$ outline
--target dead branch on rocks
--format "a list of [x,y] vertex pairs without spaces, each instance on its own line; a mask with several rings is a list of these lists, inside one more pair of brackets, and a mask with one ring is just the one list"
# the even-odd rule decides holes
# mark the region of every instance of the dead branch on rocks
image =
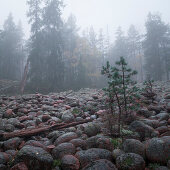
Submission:
[[0,134],[0,140],[5,140],[16,137],[27,137],[39,135],[39,134],[47,132],[54,130],[58,130],[66,128],[73,127],[77,125],[87,123],[92,121],[90,118],[89,120],[85,120],[77,122],[67,123],[69,124],[64,123],[56,124],[49,126],[42,127],[38,127],[33,129],[26,129],[15,132],[8,133],[4,133]]

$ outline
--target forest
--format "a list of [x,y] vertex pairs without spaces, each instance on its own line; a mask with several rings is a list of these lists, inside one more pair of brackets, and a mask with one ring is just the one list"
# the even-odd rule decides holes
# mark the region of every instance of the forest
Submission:
[[[131,25],[126,34],[119,25],[114,35],[109,35],[108,31],[104,32],[101,28],[99,32],[95,32],[92,26],[82,31],[81,36],[78,32],[80,27],[76,24],[76,19],[72,13],[66,21],[61,17],[64,6],[63,1],[47,1],[46,3],[41,0],[30,1],[27,4],[29,8],[27,15],[31,29],[30,38],[25,40],[21,22],[15,23],[11,12],[4,22],[3,27],[0,31],[0,79],[21,81],[25,79],[24,74],[24,70],[27,65],[26,91],[33,92],[44,92],[59,91],[71,89],[75,90],[86,87],[93,88],[100,88],[105,85],[101,73],[102,66],[105,65],[106,61],[110,61],[112,64],[121,56],[125,57],[132,68],[138,71],[138,75],[136,77],[136,81],[141,82],[145,80],[148,76],[156,81],[165,80],[169,80],[170,64],[170,26],[161,19],[161,15],[149,13],[145,21],[146,34],[141,34],[135,27],[135,25]],[[116,39],[111,43],[112,36]]]

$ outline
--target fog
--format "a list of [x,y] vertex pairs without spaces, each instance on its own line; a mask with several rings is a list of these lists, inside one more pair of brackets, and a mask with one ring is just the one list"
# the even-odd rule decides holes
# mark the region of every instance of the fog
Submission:
[[[101,74],[103,66],[108,62],[113,66],[122,56],[131,68],[139,73],[132,78],[137,82],[142,83],[148,78],[158,81],[162,81],[169,80],[170,68],[170,14],[169,10],[170,0],[75,0],[0,0],[0,92],[5,90],[9,93],[11,87],[12,91],[29,92],[39,92],[46,93],[54,91],[73,90],[77,90],[83,88],[103,88],[107,83],[106,78]],[[13,88],[14,84],[17,90]]]
[[[133,24],[138,28],[138,30],[144,31],[144,24],[146,17],[149,12],[160,12],[164,21],[169,22],[170,20],[170,14],[169,10],[170,2],[169,0],[115,0],[64,0],[65,7],[63,13],[63,18],[67,18],[70,14],[70,13],[74,14],[77,20],[77,24],[83,29],[88,27],[93,26],[96,31],[102,28],[106,30],[107,26],[109,27],[109,31],[114,37],[114,33],[118,26],[122,26],[123,30],[127,30],[130,25]],[[29,35],[30,27],[27,22],[28,20],[26,16],[26,11],[28,10],[28,6],[26,4],[26,0],[0,0],[0,26],[2,27],[4,21],[11,11],[13,15],[15,20],[16,21],[21,20],[24,28],[24,32],[27,38]]]

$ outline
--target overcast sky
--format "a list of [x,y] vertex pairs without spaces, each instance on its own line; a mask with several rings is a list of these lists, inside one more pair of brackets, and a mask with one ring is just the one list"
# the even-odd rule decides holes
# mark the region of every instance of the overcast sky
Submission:
[[[149,11],[154,12],[160,12],[162,15],[162,19],[166,22],[170,23],[170,0],[63,0],[66,5],[63,14],[63,18],[67,18],[71,12],[76,16],[77,20],[77,25],[83,29],[92,25],[93,25],[96,31],[97,31],[101,28],[107,29],[106,28],[108,24],[110,35],[116,30],[119,25],[125,30],[132,24],[136,25],[140,32],[144,30],[144,24],[147,15]],[[0,28],[2,27],[4,20],[11,11],[16,21],[21,20],[23,24],[25,35],[29,36],[29,27],[27,22],[26,13],[27,9],[26,0],[0,0]]]

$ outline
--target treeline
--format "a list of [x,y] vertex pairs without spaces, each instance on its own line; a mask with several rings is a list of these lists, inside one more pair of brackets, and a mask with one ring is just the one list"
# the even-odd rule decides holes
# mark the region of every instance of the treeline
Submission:
[[[140,34],[132,24],[125,36],[120,26],[118,29],[115,36],[109,36],[108,32],[104,33],[102,29],[97,33],[94,31],[93,27],[87,29],[80,35],[79,29],[76,23],[76,19],[72,14],[66,21],[62,17],[62,11],[64,7],[62,0],[28,0],[27,3],[29,7],[29,10],[27,14],[31,28],[31,33],[30,38],[26,41],[23,40],[23,33],[21,24],[15,24],[11,14],[4,23],[4,27],[0,32],[0,79],[21,80],[24,71],[24,67],[28,61],[29,62],[26,90],[33,92],[37,91],[42,92],[57,91],[70,89],[74,89],[74,90],[85,87],[95,88],[104,86],[105,82],[100,72],[102,67],[108,59],[113,64],[120,56],[124,56],[132,68],[137,70],[139,74],[136,76],[136,80],[143,81],[146,77],[150,77],[156,80],[169,80],[170,64],[170,28],[168,24],[164,23],[159,15],[149,14],[146,23],[146,34]],[[115,39],[114,43],[110,43],[112,39]]]
[[148,78],[153,79],[157,81],[165,80],[169,80],[170,66],[170,28],[169,24],[164,23],[161,18],[159,14],[153,14],[149,13],[145,24],[146,29],[146,33],[144,34],[140,34],[137,30],[134,25],[131,26],[128,31],[126,37],[124,34],[121,28],[122,27],[119,27],[116,33],[116,39],[114,44],[110,49],[110,54],[109,59],[111,63],[113,63],[113,59],[116,60],[121,56],[124,56],[132,68],[138,71],[138,76],[135,78],[139,81],[143,81],[143,80]]
[[24,57],[25,53],[23,49],[24,43],[23,37],[22,26],[21,22],[20,22],[17,24],[14,23],[13,19],[12,14],[10,14],[7,19],[4,23],[3,30],[0,30],[0,79],[19,80],[20,80],[22,75],[23,69]]

